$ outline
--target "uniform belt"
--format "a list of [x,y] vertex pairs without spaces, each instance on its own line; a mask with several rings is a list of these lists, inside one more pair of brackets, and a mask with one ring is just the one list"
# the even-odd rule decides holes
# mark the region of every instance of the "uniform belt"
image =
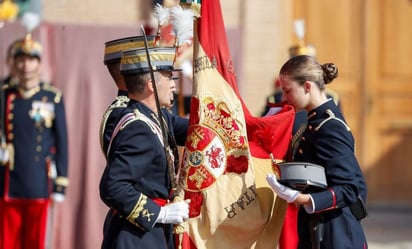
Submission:
[[169,201],[165,199],[157,198],[151,198],[152,202],[153,201],[160,206],[165,206]]

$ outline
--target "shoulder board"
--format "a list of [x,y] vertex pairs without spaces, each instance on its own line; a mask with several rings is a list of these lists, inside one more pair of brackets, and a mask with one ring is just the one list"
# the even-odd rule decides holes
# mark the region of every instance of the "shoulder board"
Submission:
[[126,96],[117,96],[115,100],[107,109],[103,115],[102,120],[100,126],[99,132],[100,136],[100,142],[102,149],[103,147],[104,132],[106,128],[107,119],[108,120],[114,108],[126,108],[129,101],[129,98]]
[[115,108],[122,108],[126,107],[129,101],[129,98],[126,96],[117,96],[114,102],[109,106],[108,110],[111,110]]
[[54,101],[55,103],[59,103],[61,100],[62,94],[60,90],[53,86],[49,83],[44,83],[43,86],[43,90],[53,92],[55,95]]
[[329,116],[329,117],[323,120],[315,129],[315,131],[317,131],[327,122],[331,120],[336,120],[343,124],[349,132],[350,130],[350,128],[343,120],[336,117],[332,110],[328,109],[327,108],[326,112]]
[[101,138],[103,137],[103,134],[107,121],[113,110],[113,109],[120,108],[126,108],[129,101],[129,98],[125,96],[118,96],[112,104],[108,107],[103,115],[102,121],[100,126],[100,130]]

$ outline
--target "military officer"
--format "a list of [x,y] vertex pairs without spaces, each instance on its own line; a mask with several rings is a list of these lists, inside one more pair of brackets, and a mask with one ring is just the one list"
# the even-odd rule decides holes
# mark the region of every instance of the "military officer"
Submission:
[[[116,98],[106,110],[103,116],[100,127],[100,145],[105,157],[107,152],[107,148],[117,120],[120,114],[127,105],[129,101],[127,90],[123,77],[120,72],[120,66],[121,52],[128,49],[144,47],[144,36],[135,36],[133,37],[127,37],[109,41],[105,43],[104,62],[118,90]],[[155,40],[156,36],[147,36],[149,46],[151,46]]]
[[120,249],[133,248],[157,249],[162,248],[174,248],[173,224],[180,224],[188,218],[188,203],[183,200],[174,202],[174,189],[176,185],[177,155],[176,145],[184,145],[188,126],[188,120],[171,114],[165,107],[170,106],[175,88],[172,72],[174,70],[175,48],[155,47],[149,47],[151,67],[144,48],[126,51],[122,53],[121,66],[120,70],[124,77],[130,100],[116,125],[111,139],[108,146],[107,164],[100,182],[100,196],[104,203],[110,207],[104,226],[103,249],[114,248]]
[[293,105],[297,111],[304,110],[308,112],[306,128],[300,138],[294,158],[295,161],[314,163],[324,167],[328,186],[326,190],[313,193],[301,193],[279,183],[274,175],[268,175],[267,180],[278,196],[299,206],[298,221],[298,248],[333,248],[337,249],[344,248],[367,248],[367,241],[360,221],[366,214],[363,203],[367,196],[367,189],[364,177],[355,155],[354,148],[354,139],[349,127],[340,111],[333,101],[327,98],[325,89],[327,84],[331,83],[338,74],[338,70],[335,64],[329,63],[321,65],[313,56],[301,55],[292,58],[283,65],[280,71],[280,85],[288,103]]
[[7,145],[3,147],[8,153],[8,157],[4,165],[0,169],[0,221],[3,228],[0,237],[1,248],[23,248],[44,249],[47,215],[50,199],[57,201],[64,200],[65,189],[68,184],[67,173],[67,137],[65,111],[62,93],[54,87],[40,79],[41,54],[42,50],[41,44],[28,36],[16,43],[13,51],[13,67],[15,68],[17,81],[15,85],[8,85],[4,90],[3,96],[5,105],[1,107],[4,114],[3,126]]

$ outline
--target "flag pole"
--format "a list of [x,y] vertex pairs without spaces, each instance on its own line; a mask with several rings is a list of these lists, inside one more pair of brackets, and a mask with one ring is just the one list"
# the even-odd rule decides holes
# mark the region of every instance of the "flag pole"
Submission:
[[161,110],[159,98],[153,70],[149,53],[148,46],[147,36],[145,31],[143,25],[141,25],[141,31],[144,37],[144,42],[147,59],[149,70],[154,91],[155,100],[157,113],[158,113],[157,117],[159,122],[162,133],[163,140],[165,148],[168,143],[166,133],[167,135],[163,120]]

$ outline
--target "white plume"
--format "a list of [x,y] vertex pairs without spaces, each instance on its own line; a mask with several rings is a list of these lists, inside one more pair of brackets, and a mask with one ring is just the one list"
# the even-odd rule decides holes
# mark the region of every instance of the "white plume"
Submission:
[[171,20],[173,27],[173,32],[174,34],[177,38],[177,45],[180,45],[186,42],[189,44],[191,44],[193,36],[193,30],[194,12],[190,9],[183,9],[179,4],[171,9],[171,15],[172,19]]
[[297,36],[299,40],[304,40],[305,30],[305,24],[304,19],[299,19],[294,21],[294,29],[295,33]]
[[169,8],[166,8],[161,5],[158,2],[154,8],[154,15],[158,22],[159,27],[160,26],[164,26],[163,25],[168,23],[169,22],[170,10]]
[[27,12],[23,14],[21,21],[22,26],[24,26],[29,33],[37,27],[40,23],[40,17],[38,14],[31,12]]

